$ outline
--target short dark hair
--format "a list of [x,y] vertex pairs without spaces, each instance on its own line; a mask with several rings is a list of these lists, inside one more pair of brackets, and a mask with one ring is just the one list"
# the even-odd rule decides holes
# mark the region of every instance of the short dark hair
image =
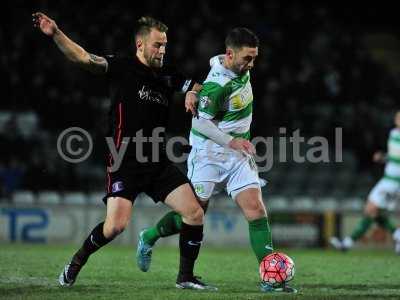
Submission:
[[168,27],[162,22],[152,17],[148,16],[142,16],[137,22],[135,29],[135,37],[140,36],[145,36],[149,34],[153,28],[156,29],[161,32],[166,32],[168,31]]
[[250,30],[246,28],[242,27],[239,27],[232,29],[228,34],[225,40],[225,44],[226,48],[231,47],[229,48],[238,49],[244,47],[249,47],[254,48],[259,46],[259,40],[257,36]]

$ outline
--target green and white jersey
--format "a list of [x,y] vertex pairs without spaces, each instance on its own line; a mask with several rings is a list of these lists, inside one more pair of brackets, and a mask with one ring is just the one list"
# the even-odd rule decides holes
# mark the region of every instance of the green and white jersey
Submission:
[[[239,76],[223,66],[224,55],[219,55],[210,59],[211,70],[203,84],[203,87],[199,94],[199,108],[198,106],[199,117],[212,120],[217,127],[222,131],[234,137],[240,137],[250,139],[250,127],[252,119],[252,108],[253,96],[249,72]],[[204,135],[192,128],[190,135],[190,143],[194,148],[201,149],[206,149],[218,152],[224,152],[228,150],[214,142]]]
[[390,131],[387,146],[387,162],[385,167],[384,178],[395,180],[400,182],[400,129],[395,128]]

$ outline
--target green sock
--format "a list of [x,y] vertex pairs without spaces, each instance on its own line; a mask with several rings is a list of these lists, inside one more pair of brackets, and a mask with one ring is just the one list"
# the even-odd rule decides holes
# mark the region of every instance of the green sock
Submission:
[[373,222],[375,220],[367,216],[364,216],[353,231],[351,235],[352,240],[355,241],[357,240],[365,234]]
[[146,244],[150,244],[152,246],[154,245],[156,241],[160,238],[160,236],[158,232],[156,226],[148,228],[144,231],[142,238],[143,236],[143,239]]
[[173,235],[179,233],[181,229],[182,225],[182,218],[177,212],[171,211],[161,218],[159,222],[153,227],[146,229],[143,235],[143,240],[144,238],[145,243],[150,244],[152,247],[160,237],[165,237]]
[[272,253],[273,249],[271,232],[268,221],[267,217],[262,217],[262,218],[248,222],[249,224],[249,228],[250,242],[253,250],[257,258],[259,263],[260,263],[265,256]]
[[381,227],[387,230],[391,233],[393,234],[397,227],[394,224],[388,217],[386,214],[380,214],[375,220]]

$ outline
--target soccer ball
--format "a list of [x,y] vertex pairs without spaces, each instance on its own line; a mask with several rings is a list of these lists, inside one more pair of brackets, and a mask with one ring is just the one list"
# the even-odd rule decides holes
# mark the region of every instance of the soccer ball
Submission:
[[275,287],[287,282],[293,279],[295,272],[295,265],[293,261],[290,257],[283,253],[275,252],[264,257],[260,264],[259,269],[260,276],[262,281],[270,284]]

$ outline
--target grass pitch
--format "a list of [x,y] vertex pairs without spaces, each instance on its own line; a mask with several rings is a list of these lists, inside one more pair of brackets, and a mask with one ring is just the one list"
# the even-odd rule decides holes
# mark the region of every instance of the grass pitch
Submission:
[[178,249],[159,247],[154,249],[152,266],[149,272],[143,273],[137,269],[135,259],[135,248],[112,245],[104,248],[92,256],[80,274],[73,288],[62,288],[58,286],[57,278],[63,267],[77,247],[67,246],[22,245],[16,244],[7,245],[1,244],[0,249],[0,299],[164,299],[328,299],[400,299],[400,258],[391,251],[373,250],[356,251],[344,253],[322,250],[290,250],[284,251],[293,258],[296,264],[296,276],[291,284],[300,290],[297,295],[264,294],[259,292],[257,264],[250,249],[215,249],[205,246],[201,251],[196,271],[206,281],[218,286],[219,292],[200,292],[175,289],[174,285],[178,263]]

